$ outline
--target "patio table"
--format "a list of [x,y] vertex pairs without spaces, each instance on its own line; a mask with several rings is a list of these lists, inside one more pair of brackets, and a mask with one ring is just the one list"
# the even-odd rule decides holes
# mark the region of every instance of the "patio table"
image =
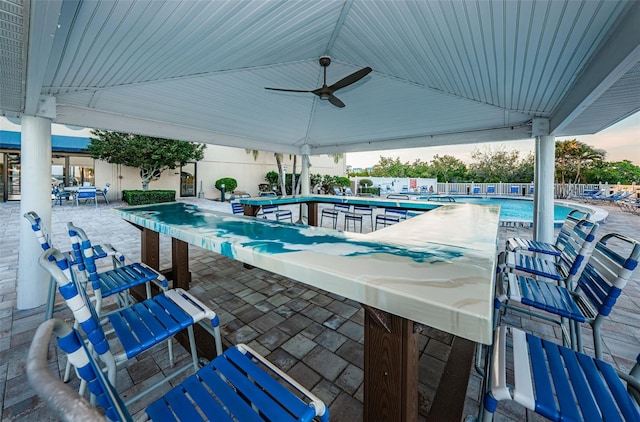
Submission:
[[142,261],[159,270],[159,233],[172,237],[174,287],[189,288],[188,243],[362,303],[365,309],[364,420],[417,421],[418,395],[418,336],[414,329],[414,321],[476,342],[490,344],[492,337],[492,316],[499,207],[468,204],[448,204],[403,222],[366,234],[348,232],[209,211],[184,203],[170,203],[116,209],[122,218],[142,228]]

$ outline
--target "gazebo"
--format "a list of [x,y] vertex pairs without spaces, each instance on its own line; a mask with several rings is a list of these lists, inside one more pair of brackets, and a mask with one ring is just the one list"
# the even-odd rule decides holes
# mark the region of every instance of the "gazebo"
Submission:
[[[633,1],[473,1],[264,1],[157,2],[145,0],[46,1],[4,0],[0,2],[0,114],[22,119],[23,212],[35,209],[48,226],[51,213],[49,181],[52,122],[244,148],[302,155],[303,174],[308,174],[310,155],[536,138],[535,207],[535,238],[548,242],[553,236],[553,176],[555,136],[594,134],[640,110],[640,3]],[[44,303],[46,292],[33,288],[44,272],[32,264],[40,251],[26,221],[22,222],[17,306],[24,310]],[[307,181],[302,192],[310,192]]]

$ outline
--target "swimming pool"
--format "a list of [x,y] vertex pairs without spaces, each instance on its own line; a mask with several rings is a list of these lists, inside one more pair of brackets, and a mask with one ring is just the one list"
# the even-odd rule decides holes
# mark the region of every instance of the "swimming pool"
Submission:
[[[485,205],[500,205],[500,222],[510,221],[521,222],[533,222],[533,201],[526,199],[505,198],[497,197],[476,197],[454,196],[453,197],[457,203],[467,203]],[[554,203],[554,223],[561,224],[565,220],[569,212],[577,207],[568,206]],[[428,200],[427,196],[417,198],[421,200]]]

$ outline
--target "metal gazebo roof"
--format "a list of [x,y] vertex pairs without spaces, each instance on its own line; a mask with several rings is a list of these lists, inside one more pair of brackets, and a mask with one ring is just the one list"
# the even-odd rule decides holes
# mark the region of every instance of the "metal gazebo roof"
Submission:
[[[138,0],[52,1],[0,0],[0,114],[11,117],[26,115],[50,117],[54,122],[285,153],[298,153],[305,144],[312,154],[320,154],[532,138],[531,123],[534,118],[548,119],[551,135],[593,134],[640,110],[640,3],[632,1],[277,1],[259,1],[159,2]],[[325,54],[333,58],[326,75],[330,84],[367,65],[374,70],[360,81],[335,93],[347,106],[340,109],[312,94],[268,91],[265,87],[311,90],[322,85],[322,69],[317,59]]]

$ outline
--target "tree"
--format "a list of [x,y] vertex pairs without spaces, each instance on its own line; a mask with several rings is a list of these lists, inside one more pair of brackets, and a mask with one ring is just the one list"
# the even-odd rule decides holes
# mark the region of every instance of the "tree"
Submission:
[[629,184],[636,183],[640,183],[640,166],[634,165],[630,160],[624,160],[619,162],[602,162],[596,163],[584,172],[584,176],[583,176],[587,183],[596,183],[603,182]]
[[473,161],[470,166],[471,179],[478,182],[497,182],[506,181],[510,182],[514,180],[513,175],[513,171],[519,160],[519,152],[516,150],[508,151],[501,146],[494,150],[490,148],[482,150],[475,149],[471,155]]
[[384,157],[380,156],[380,159],[378,163],[374,165],[369,175],[376,177],[407,177],[407,165],[400,162],[399,157],[394,158]]
[[446,155],[440,156],[436,153],[431,162],[429,176],[435,178],[439,181],[444,182],[465,182],[468,171],[466,164],[462,161],[450,155]]
[[606,154],[603,150],[596,149],[574,138],[569,140],[557,141],[555,147],[555,157],[556,181],[562,185],[557,193],[558,197],[566,197],[572,194],[570,187],[566,187],[566,183],[577,183],[581,180],[586,180],[582,175],[582,171],[602,162]]
[[183,141],[151,137],[126,133],[97,130],[92,130],[92,134],[97,138],[91,138],[87,149],[94,159],[100,159],[110,163],[139,168],[142,181],[142,189],[146,191],[151,180],[159,178],[165,170],[182,166],[191,161],[198,161],[203,158],[206,145]]

